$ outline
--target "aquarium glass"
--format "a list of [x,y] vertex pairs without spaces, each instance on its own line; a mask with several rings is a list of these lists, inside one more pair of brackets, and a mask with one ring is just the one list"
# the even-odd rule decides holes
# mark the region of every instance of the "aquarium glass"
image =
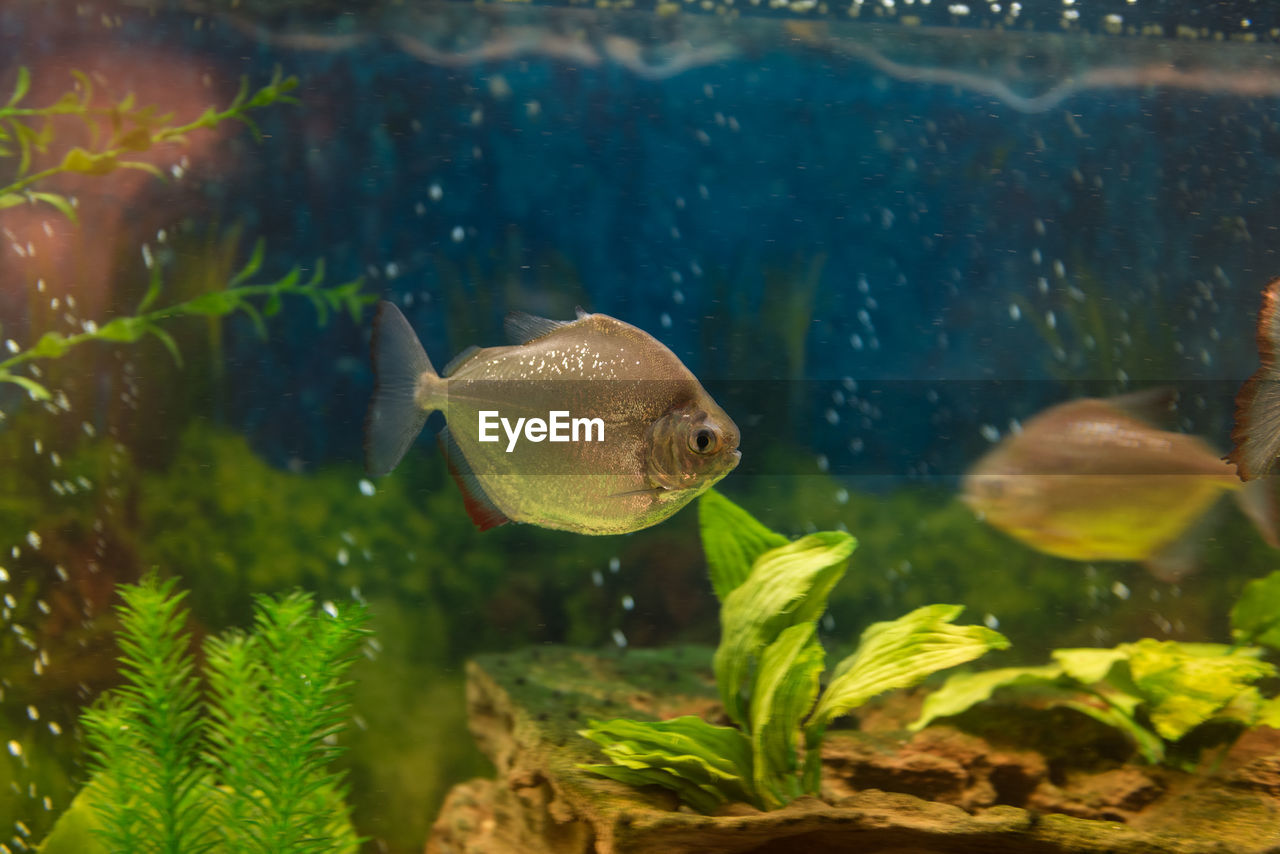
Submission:
[[[194,703],[263,674],[234,644],[269,642],[271,605],[367,628],[305,658],[345,676],[342,731],[316,754],[334,774],[306,796],[346,803],[364,851],[420,852],[450,787],[494,771],[468,731],[465,664],[477,654],[577,647],[610,655],[719,640],[722,620],[694,503],[605,535],[555,522],[557,509],[614,472],[634,505],[678,493],[691,461],[734,441],[742,459],[714,487],[759,520],[741,528],[762,550],[819,531],[849,531],[858,547],[815,625],[833,669],[868,627],[941,602],[965,606],[962,622],[1001,632],[1011,645],[980,666],[1047,667],[1052,650],[1160,641],[1231,643],[1230,613],[1246,584],[1280,565],[1277,553],[1227,495],[1267,520],[1266,485],[1247,494],[1221,456],[1231,450],[1235,394],[1260,361],[1255,332],[1264,289],[1280,272],[1280,6],[1241,0],[609,0],[551,3],[402,0],[11,0],[0,5],[0,853],[35,850],[98,767],[93,738],[112,733],[104,692],[121,686],[122,586],[142,581],[184,593]],[[481,481],[509,461],[507,440],[443,453],[412,339],[440,371],[467,348],[505,346],[504,317],[512,311],[564,322],[592,312],[632,325],[656,345],[615,400],[646,403],[670,391],[650,372],[660,349],[705,392],[676,431],[671,463],[583,456],[553,474],[578,487],[527,485],[494,512],[450,476],[459,460]],[[1131,394],[1160,406],[1162,421],[1084,420],[1109,434],[1079,454],[1066,429],[1040,438],[1032,419],[1057,404]],[[980,503],[965,475],[997,448],[1016,448],[1017,512]],[[529,362],[489,378],[494,411],[526,404],[553,367]],[[604,372],[603,341],[523,319],[524,338],[566,333],[586,388]],[[411,445],[389,475],[366,470],[369,426],[392,433]],[[274,707],[226,696],[223,734],[251,732]],[[369,407],[377,384],[427,421],[401,438],[400,409]],[[1105,488],[1057,489],[1072,470],[1115,477]],[[410,339],[390,339],[393,309],[407,321]],[[1253,639],[1275,628],[1255,613]]]

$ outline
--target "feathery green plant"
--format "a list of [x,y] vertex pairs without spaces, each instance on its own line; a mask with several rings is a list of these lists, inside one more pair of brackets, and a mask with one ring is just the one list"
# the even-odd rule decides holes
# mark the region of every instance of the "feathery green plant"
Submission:
[[[149,287],[134,315],[115,318],[100,327],[90,323],[83,332],[67,335],[54,331],[45,332],[34,345],[0,361],[0,383],[9,382],[22,386],[33,399],[42,400],[50,398],[49,389],[33,378],[12,371],[21,364],[35,360],[60,358],[73,348],[89,341],[136,342],[149,334],[159,339],[177,362],[181,364],[181,354],[175,341],[159,324],[169,319],[182,316],[220,317],[242,312],[249,317],[260,335],[266,336],[264,317],[275,316],[285,296],[301,296],[309,299],[323,324],[331,313],[345,310],[358,323],[364,307],[376,299],[373,295],[359,293],[364,281],[360,279],[330,287],[323,286],[324,262],[318,258],[313,274],[303,281],[301,268],[296,267],[279,280],[266,284],[243,284],[260,269],[265,249],[264,241],[259,240],[247,264],[228,281],[225,288],[208,292],[188,300],[157,309],[151,308],[163,289],[161,266],[152,260]],[[264,299],[266,303],[260,311],[252,300]]]
[[1168,761],[1168,750],[1190,732],[1210,720],[1227,720],[1246,725],[1280,726],[1280,697],[1265,698],[1252,683],[1278,675],[1277,667],[1261,659],[1263,649],[1249,645],[1257,642],[1280,650],[1280,571],[1247,584],[1231,616],[1235,645],[1165,641],[1148,638],[1110,648],[1054,649],[1051,664],[954,675],[926,700],[913,729],[920,729],[938,718],[956,715],[992,698],[1010,702],[1034,700],[1038,706],[1058,706],[1072,709],[1123,732],[1149,764]]
[[365,610],[359,605],[330,606],[317,615],[311,595],[300,593],[257,599],[254,632],[230,632],[204,641],[207,700],[202,702],[185,628],[184,594],[152,574],[135,586],[124,586],[119,643],[123,686],[108,693],[82,716],[90,757],[91,778],[40,849],[44,854],[116,852],[305,854],[355,851],[358,844],[344,802],[346,787],[341,773],[330,768],[349,709],[347,674],[367,633]]
[[[0,157],[19,157],[15,173],[0,188],[0,209],[36,202],[48,203],[75,222],[75,201],[58,193],[37,191],[32,188],[57,174],[70,173],[105,175],[120,169],[143,170],[163,179],[163,175],[154,165],[132,157],[165,142],[185,142],[186,136],[196,130],[213,128],[231,119],[246,124],[257,137],[261,136],[249,112],[278,103],[297,103],[288,93],[298,86],[296,77],[282,77],[278,68],[268,84],[250,95],[247,79],[242,79],[238,93],[223,111],[210,107],[194,121],[179,125],[171,124],[172,114],[159,114],[155,105],[137,107],[133,93],[103,107],[94,103],[94,87],[89,75],[77,70],[71,71],[77,85],[53,103],[38,107],[22,106],[31,84],[30,71],[24,67],[18,69],[15,87],[7,103],[0,107]],[[68,149],[58,163],[37,171],[31,171],[34,156],[46,153],[53,139],[53,119],[68,116],[82,121],[90,137],[90,148],[76,146]]]
[[822,741],[829,723],[884,691],[915,685],[932,673],[1009,646],[1004,636],[982,626],[951,626],[963,607],[937,604],[920,608],[894,621],[873,624],[864,631],[857,650],[837,666],[819,697],[825,653],[816,636],[816,624],[857,543],[849,534],[836,531],[815,533],[792,542],[768,529],[724,497],[711,490],[699,500],[700,524],[712,584],[721,602],[722,637],[712,664],[725,713],[735,726],[715,726],[693,715],[660,722],[627,720],[593,721],[580,734],[600,744],[611,763],[580,766],[629,785],[658,785],[674,791],[687,805],[706,813],[729,801],[745,801],[763,809],[777,808],[806,793],[819,793]]
[[[181,125],[171,124],[172,114],[159,114],[155,106],[137,106],[132,93],[103,107],[95,104],[93,82],[84,72],[72,71],[78,86],[48,106],[23,107],[31,82],[29,70],[20,67],[14,91],[0,111],[0,158],[18,156],[16,170],[6,183],[0,183],[0,210],[26,203],[46,202],[75,222],[75,199],[34,188],[57,174],[77,173],[101,176],[120,169],[137,169],[164,178],[156,166],[133,157],[160,144],[185,142],[187,134],[232,120],[245,123],[258,138],[262,137],[249,113],[279,103],[297,103],[288,93],[298,86],[296,77],[282,77],[278,68],[268,84],[251,94],[245,78],[237,94],[225,109],[208,108],[199,118]],[[324,288],[324,264],[318,259],[312,276],[304,281],[298,266],[272,284],[244,284],[259,271],[265,248],[260,240],[246,266],[221,288],[162,308],[152,308],[163,290],[162,271],[145,245],[142,252],[150,272],[149,287],[134,315],[115,318],[99,326],[89,321],[82,332],[70,335],[48,330],[31,346],[0,362],[0,382],[18,384],[35,400],[50,399],[50,389],[30,376],[13,372],[21,364],[40,359],[57,359],[78,345],[94,340],[133,343],[149,335],[160,340],[180,364],[181,357],[175,341],[159,324],[171,318],[187,315],[219,317],[241,312],[249,316],[260,333],[265,336],[264,316],[277,314],[284,296],[297,295],[309,298],[323,324],[331,312],[348,311],[357,323],[364,306],[373,303],[374,296],[360,294],[362,279]],[[55,165],[31,172],[33,158],[48,151],[54,137],[53,121],[61,116],[82,120],[90,138],[90,147],[71,147]],[[253,304],[256,299],[266,300],[261,311]]]

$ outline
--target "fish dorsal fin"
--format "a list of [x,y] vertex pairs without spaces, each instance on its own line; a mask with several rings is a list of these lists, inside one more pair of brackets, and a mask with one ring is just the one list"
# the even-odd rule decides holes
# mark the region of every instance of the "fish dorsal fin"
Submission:
[[570,324],[570,322],[552,320],[519,311],[512,311],[507,314],[504,320],[504,332],[509,342],[514,345],[526,344],[544,337],[561,328]]
[[577,319],[581,320],[590,316],[591,313],[587,311],[580,305],[575,307],[575,314]]
[[480,531],[484,531],[507,523],[511,520],[498,508],[485,492],[457,443],[446,426],[438,435],[439,444],[446,458],[449,471],[463,494],[465,508],[470,518]]
[[456,355],[450,362],[446,364],[441,373],[441,377],[449,377],[456,373],[463,365],[469,361],[482,349],[474,344],[466,348]]
[[1177,391],[1173,387],[1163,386],[1155,388],[1146,389],[1106,398],[1105,402],[1110,406],[1130,416],[1153,426],[1162,427],[1172,426],[1175,420],[1176,412]]

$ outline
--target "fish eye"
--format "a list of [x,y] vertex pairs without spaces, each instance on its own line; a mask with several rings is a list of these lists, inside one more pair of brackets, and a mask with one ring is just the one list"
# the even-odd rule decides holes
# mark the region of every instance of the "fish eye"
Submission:
[[710,427],[704,425],[693,432],[689,438],[689,447],[694,453],[706,455],[715,453],[719,448],[720,441],[718,433]]

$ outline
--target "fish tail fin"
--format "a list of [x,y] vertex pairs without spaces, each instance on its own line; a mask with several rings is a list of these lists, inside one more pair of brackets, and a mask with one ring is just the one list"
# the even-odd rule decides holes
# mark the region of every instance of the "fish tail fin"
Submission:
[[1280,548],[1280,533],[1277,526],[1280,512],[1273,484],[1269,478],[1248,481],[1240,488],[1233,491],[1233,496],[1239,508],[1251,521],[1264,541],[1273,548]]
[[1280,456],[1280,277],[1267,284],[1259,316],[1257,333],[1260,367],[1242,386],[1235,398],[1235,424],[1232,432],[1233,448],[1225,459],[1234,464],[1241,479],[1247,481],[1267,474]]
[[430,400],[420,400],[419,391],[423,375],[437,376],[426,353],[409,323],[394,303],[381,301],[374,320],[371,350],[375,381],[375,388],[366,417],[364,446],[366,471],[373,476],[384,475],[393,470],[422,429],[433,407]]

